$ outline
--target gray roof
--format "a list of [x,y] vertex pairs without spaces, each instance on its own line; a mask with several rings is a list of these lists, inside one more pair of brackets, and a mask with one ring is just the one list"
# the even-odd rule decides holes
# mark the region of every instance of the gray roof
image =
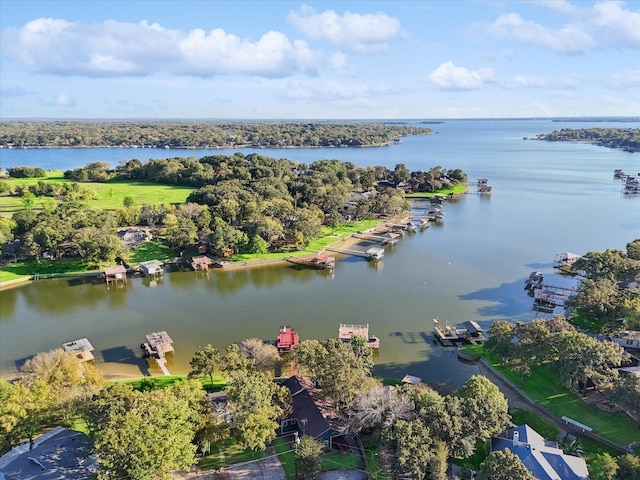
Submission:
[[0,459],[0,474],[4,474],[4,478],[8,480],[63,480],[85,479],[91,477],[97,469],[97,463],[90,455],[92,447],[92,442],[84,433],[58,427],[36,440],[36,446],[30,451],[28,445],[16,447]]
[[[516,454],[537,480],[589,480],[589,474],[585,460],[580,457],[565,455],[561,449],[557,448],[555,442],[547,441],[533,429],[526,424],[505,431],[500,437],[492,437],[491,442],[491,451],[509,449],[512,453]],[[514,446],[514,432],[518,432],[519,437],[517,442]]]

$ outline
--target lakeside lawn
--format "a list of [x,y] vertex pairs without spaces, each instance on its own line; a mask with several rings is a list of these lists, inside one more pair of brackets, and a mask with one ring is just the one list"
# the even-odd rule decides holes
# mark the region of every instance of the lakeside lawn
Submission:
[[462,347],[465,352],[481,356],[506,378],[521,389],[532,399],[558,417],[566,416],[592,428],[596,434],[620,445],[627,445],[633,442],[640,441],[640,431],[634,421],[622,412],[610,413],[600,410],[595,406],[587,403],[578,395],[566,389],[555,372],[544,367],[536,366],[532,367],[530,375],[523,377],[510,369],[507,365],[501,364],[499,360],[483,349],[481,345]]
[[[82,183],[77,181],[81,191],[87,192],[88,199],[80,201],[93,209],[106,209],[111,210],[123,208],[123,201],[126,196],[133,198],[134,206],[170,204],[180,204],[185,202],[189,194],[196,189],[191,187],[172,185],[167,185],[131,180],[111,180],[103,183],[89,182]],[[13,178],[5,177],[1,180],[10,185],[12,190],[17,186],[24,186],[37,185],[39,181],[48,184],[74,183],[73,181],[65,179],[62,171],[48,171],[45,178]],[[10,217],[13,213],[24,209],[21,197],[2,194],[0,198],[0,216]],[[34,206],[36,210],[42,209],[53,199],[49,197],[36,197]]]
[[428,198],[445,195],[446,196],[463,194],[468,190],[468,186],[464,184],[460,184],[453,186],[453,188],[444,188],[440,189],[435,192],[429,192],[411,193],[405,194],[405,198]]

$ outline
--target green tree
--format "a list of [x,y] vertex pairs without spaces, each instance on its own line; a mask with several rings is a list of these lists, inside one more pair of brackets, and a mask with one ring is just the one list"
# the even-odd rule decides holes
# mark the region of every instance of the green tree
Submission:
[[635,413],[640,413],[640,378],[632,374],[627,375],[619,375],[615,380],[611,395],[613,401]]
[[619,468],[615,458],[611,455],[607,453],[595,455],[597,456],[589,465],[590,476],[591,480],[613,480]]
[[297,473],[296,478],[304,480],[311,480],[316,478],[321,471],[322,463],[323,446],[321,442],[317,441],[311,437],[307,436],[303,436],[296,448],[295,456],[296,458],[296,469]]
[[123,206],[126,208],[132,207],[135,203],[135,200],[130,196],[125,196],[123,199]]
[[190,361],[191,370],[189,373],[189,377],[204,375],[208,375],[212,386],[213,386],[213,377],[214,373],[221,370],[221,357],[219,351],[209,344],[207,346],[195,352],[194,355]]
[[290,393],[287,389],[276,384],[267,376],[260,372],[249,372],[237,370],[231,374],[227,388],[228,404],[236,420],[236,433],[240,441],[245,447],[254,450],[264,450],[268,444],[276,437],[276,431],[279,424],[278,420],[288,411],[291,401]]
[[481,375],[473,375],[456,393],[462,400],[463,417],[467,425],[467,435],[479,441],[487,441],[491,436],[500,432],[510,424],[510,417],[508,413],[508,402],[498,387],[487,378]]
[[163,389],[146,392],[135,391],[128,385],[112,384],[90,403],[87,410],[87,422],[93,438],[99,464],[98,479],[134,478],[140,480],[150,480],[156,478],[171,478],[173,470],[188,470],[194,462],[196,446],[192,444],[195,434],[204,424],[205,419],[203,414],[206,398],[198,382],[184,381],[185,385],[176,384]]
[[618,480],[640,480],[640,457],[635,455],[629,454],[618,456],[617,461],[618,469],[615,478]]
[[535,478],[518,457],[507,448],[503,450],[492,452],[482,463],[478,472],[477,480],[535,480]]
[[414,479],[421,480],[425,479],[432,457],[431,445],[432,441],[429,430],[422,422],[418,420],[409,421],[399,420],[393,430],[389,432],[391,443],[395,451],[395,456],[394,467],[398,475],[403,476],[409,476]]
[[433,444],[432,449],[432,457],[430,463],[428,476],[429,480],[447,480],[448,456],[449,451],[446,443],[440,440],[436,440]]
[[4,449],[24,439],[28,439],[30,443],[30,449],[33,448],[33,440],[36,435],[48,422],[52,416],[51,409],[55,404],[55,397],[46,381],[37,378],[30,386],[22,381],[13,382],[9,387],[3,384],[2,393],[3,398],[0,407],[0,441]]

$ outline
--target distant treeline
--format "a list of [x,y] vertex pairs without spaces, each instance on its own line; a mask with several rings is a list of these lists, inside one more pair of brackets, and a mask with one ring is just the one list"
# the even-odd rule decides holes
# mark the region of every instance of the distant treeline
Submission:
[[640,129],[634,128],[590,128],[588,129],[563,129],[546,134],[538,134],[537,139],[553,141],[585,141],[612,148],[620,148],[629,151],[640,151]]
[[0,121],[0,146],[25,148],[46,147],[137,147],[160,148],[223,148],[246,147],[263,148],[357,147],[386,145],[403,136],[433,133],[431,129],[413,126],[358,122],[318,122],[314,123],[294,122],[225,122],[203,121],[180,122],[108,121]]

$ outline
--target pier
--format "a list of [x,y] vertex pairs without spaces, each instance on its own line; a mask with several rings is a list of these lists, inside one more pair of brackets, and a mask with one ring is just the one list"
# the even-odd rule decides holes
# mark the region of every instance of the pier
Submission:
[[166,331],[162,331],[160,332],[156,332],[146,335],[147,342],[142,344],[141,347],[144,353],[145,357],[155,359],[158,366],[164,375],[167,376],[171,375],[167,367],[166,353],[174,353],[173,341]]
[[332,270],[335,266],[335,257],[326,255],[317,255],[311,258],[305,257],[294,257],[292,256],[286,259],[289,262],[297,265],[301,265],[313,268],[320,269],[325,269]]
[[93,352],[94,348],[87,338],[80,339],[69,342],[63,344],[63,349],[67,352],[71,352],[76,354],[83,362],[90,361],[94,360],[95,358],[92,352]]
[[363,239],[381,243],[384,245],[389,245],[397,243],[400,236],[400,234],[394,233],[389,232],[384,234],[357,233],[351,235],[355,238]]
[[365,251],[353,249],[341,248],[334,247],[328,246],[326,250],[338,253],[366,258],[369,260],[377,260],[382,258],[384,254],[384,249],[382,248],[372,247]]
[[378,349],[380,345],[380,341],[377,337],[369,335],[369,324],[364,325],[346,324],[341,323],[339,329],[339,339],[345,341],[351,341],[351,339],[354,335],[359,336],[364,338],[366,342],[366,346],[373,349]]
[[459,328],[451,327],[446,320],[444,328],[441,326],[440,321],[436,318],[434,318],[434,337],[444,346],[454,346],[455,342],[462,341],[474,344],[481,343],[486,340],[483,329],[474,321],[464,321],[464,328]]

